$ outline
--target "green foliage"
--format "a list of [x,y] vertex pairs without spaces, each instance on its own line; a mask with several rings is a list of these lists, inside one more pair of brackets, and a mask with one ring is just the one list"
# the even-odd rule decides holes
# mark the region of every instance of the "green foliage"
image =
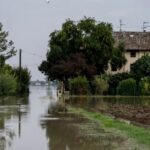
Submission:
[[13,75],[6,73],[4,74],[0,74],[0,96],[5,95],[11,95],[16,93],[17,86],[17,82],[16,79]]
[[95,87],[95,94],[103,95],[105,91],[106,92],[107,92],[109,87],[109,86],[106,80],[105,80],[100,76],[95,76],[94,78],[94,82],[93,80]]
[[13,41],[9,41],[7,40],[8,34],[8,32],[3,31],[3,26],[1,22],[0,25],[0,67],[4,66],[5,62],[5,60],[13,56],[13,54],[14,56],[16,52]]
[[72,94],[82,95],[90,93],[89,92],[89,86],[88,81],[86,77],[79,76],[79,77],[74,78],[69,80],[69,85],[71,93]]
[[20,93],[28,93],[29,91],[30,77],[31,79],[30,73],[27,68],[21,68],[21,80],[20,77],[20,72],[19,67],[17,68],[13,68],[13,73],[17,80],[18,85],[17,86],[17,92]]
[[[50,49],[47,53],[47,60],[43,61],[39,67],[39,70],[46,75],[51,79],[56,80],[54,79],[62,80],[78,76],[82,76],[83,75],[87,77],[102,73],[107,69],[109,60],[111,59],[114,41],[112,34],[112,26],[109,24],[101,22],[101,23],[96,22],[95,19],[91,18],[86,18],[85,16],[85,18],[79,21],[79,23],[75,23],[75,22],[71,20],[67,20],[62,26],[61,30],[52,32],[50,35],[49,45],[49,49]],[[77,64],[78,62],[80,65],[80,67],[78,66],[74,72],[73,70]],[[75,59],[79,61],[76,63]],[[72,59],[72,58],[74,54],[74,59]],[[82,71],[81,70],[82,67]]]
[[111,59],[111,66],[114,70],[121,69],[123,65],[125,65],[127,61],[124,55],[125,51],[124,43],[119,43],[118,47],[116,48],[114,48],[113,53],[113,55]]
[[116,73],[118,74],[111,75],[108,80],[109,88],[109,94],[114,95],[116,95],[117,92],[116,91],[117,86],[118,86],[120,81],[127,79],[132,77],[132,75],[128,73]]
[[136,85],[136,81],[134,79],[130,78],[129,79],[123,80],[121,82],[120,81],[118,86],[117,89],[117,94],[122,95],[133,95],[133,97],[136,93],[136,90],[137,86]]
[[5,59],[3,55],[0,55],[0,68],[2,68],[3,67],[5,63]]
[[[6,64],[1,68],[0,69],[0,76],[2,76],[3,81],[7,79],[8,78],[7,82],[8,81],[10,81],[10,85],[12,82],[12,86],[14,85],[12,81],[11,83],[11,78],[15,80],[13,81],[16,82],[15,92],[16,94],[23,93],[28,93],[29,91],[30,77],[30,73],[27,68],[22,68],[21,71],[21,81],[19,77],[20,77],[20,73],[19,68],[13,68],[9,65],[6,65]],[[0,83],[0,85],[2,88],[2,85],[1,84],[4,84],[2,83]],[[7,92],[3,92],[4,95]],[[6,85],[7,84],[6,86],[8,85],[6,81]],[[9,96],[9,92],[11,94],[9,91],[8,94]]]
[[12,74],[13,70],[11,66],[7,64],[6,64],[1,68],[0,69],[0,74],[3,74],[7,73],[8,74]]
[[95,66],[89,65],[87,63],[85,57],[82,53],[74,53],[76,54],[71,54],[69,58],[68,57],[65,61],[63,60],[61,61],[57,64],[53,66],[52,65],[51,72],[51,76],[56,77],[54,78],[50,78],[52,79],[58,78],[57,79],[64,81],[62,80],[66,79],[71,78],[78,76],[84,76],[86,74],[87,78],[88,77],[92,76],[95,72],[96,70]]
[[148,55],[144,55],[146,56],[143,56],[139,59],[133,64],[132,65],[131,69],[131,73],[133,73],[137,79],[138,80],[142,79],[141,78],[141,77],[150,76],[150,56]]
[[143,78],[142,78],[139,84],[140,90],[142,95],[150,95],[150,77],[145,77]]

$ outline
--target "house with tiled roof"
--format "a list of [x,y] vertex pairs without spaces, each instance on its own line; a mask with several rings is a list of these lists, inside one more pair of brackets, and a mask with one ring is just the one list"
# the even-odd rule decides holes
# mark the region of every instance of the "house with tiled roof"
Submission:
[[123,42],[125,47],[125,52],[124,54],[127,60],[127,63],[119,70],[113,70],[110,68],[109,67],[108,72],[112,73],[121,72],[129,72],[131,67],[133,63],[144,55],[149,54],[150,54],[150,32],[115,32],[112,34],[114,34],[115,43],[116,47],[119,43],[119,42]]

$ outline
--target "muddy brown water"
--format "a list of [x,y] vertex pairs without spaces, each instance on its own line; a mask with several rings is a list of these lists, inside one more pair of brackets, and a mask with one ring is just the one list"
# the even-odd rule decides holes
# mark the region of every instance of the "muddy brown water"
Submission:
[[[125,150],[129,150],[133,148],[133,143],[130,143],[127,138],[121,137],[105,131],[99,124],[93,123],[77,115],[64,112],[65,113],[52,113],[52,111],[57,105],[56,87],[31,87],[29,96],[19,97],[0,97],[0,150],[101,150],[111,150],[116,149]],[[67,100],[71,105],[95,109],[99,109],[100,110],[109,107],[105,102],[105,100],[101,100],[85,99],[80,98],[76,99],[71,99]],[[144,101],[144,106],[149,107],[149,101]],[[119,103],[114,101],[110,105],[114,104]],[[124,100],[121,104],[124,105]]]

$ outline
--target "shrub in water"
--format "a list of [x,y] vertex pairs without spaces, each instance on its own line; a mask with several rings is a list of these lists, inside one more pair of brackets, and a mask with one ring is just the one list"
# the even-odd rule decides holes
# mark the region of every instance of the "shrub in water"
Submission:
[[107,81],[102,78],[100,77],[102,76],[95,76],[94,78],[94,82],[93,80],[95,87],[95,94],[103,95],[105,91],[106,92],[107,92],[109,87],[108,83],[107,82]]
[[20,69],[18,68],[13,68],[13,74],[14,74],[16,78],[18,83],[17,88],[17,92],[20,93],[28,93],[29,91],[30,78],[31,78],[29,70],[26,68],[21,68],[21,79],[19,79],[20,71]]
[[89,86],[88,81],[86,77],[82,77],[80,76],[73,79],[70,79],[69,81],[69,85],[71,93],[72,94],[80,94],[78,95],[84,94],[88,94],[89,88]]
[[11,95],[16,93],[17,83],[15,77],[9,74],[0,74],[0,93],[1,97],[3,95]]
[[150,95],[150,77],[145,77],[143,78],[142,78],[139,84],[140,90],[142,95]]
[[120,81],[118,86],[117,89],[117,94],[122,95],[135,95],[136,93],[136,81],[134,79],[130,78],[129,79],[123,80],[121,82]]
[[125,80],[129,78],[132,78],[132,75],[128,73],[118,73],[110,76],[108,81],[109,87],[109,94],[114,95],[116,95],[117,91],[117,86],[118,88],[119,82],[122,82],[120,81]]

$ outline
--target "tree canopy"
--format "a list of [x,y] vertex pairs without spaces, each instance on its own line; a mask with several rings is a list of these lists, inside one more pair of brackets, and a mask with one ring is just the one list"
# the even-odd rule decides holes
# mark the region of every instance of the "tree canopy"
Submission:
[[131,69],[131,73],[133,73],[136,77],[140,79],[141,78],[146,76],[150,76],[150,56],[149,55],[145,55],[143,56],[139,59],[133,64],[132,63]]
[[111,24],[102,22],[98,22],[93,18],[86,18],[85,16],[85,18],[79,21],[80,22],[75,22],[69,19],[63,24],[61,29],[53,32],[50,35],[50,39],[48,45],[49,49],[47,53],[47,59],[43,61],[39,67],[39,70],[49,77],[49,79],[60,79],[60,80],[77,76],[83,75],[88,76],[88,77],[93,75],[98,74],[104,73],[107,68],[112,56],[113,51],[114,41],[112,34],[112,28]]
[[8,32],[4,31],[3,30],[3,26],[1,22],[0,24],[0,66],[3,66],[5,62],[5,60],[13,56],[13,54],[14,56],[16,52],[13,41],[9,41],[7,38],[8,36]]
[[120,42],[122,43],[119,43],[119,45],[113,49],[113,54],[111,60],[111,66],[113,70],[121,69],[123,65],[125,65],[127,61],[125,57],[125,48],[124,43]]

